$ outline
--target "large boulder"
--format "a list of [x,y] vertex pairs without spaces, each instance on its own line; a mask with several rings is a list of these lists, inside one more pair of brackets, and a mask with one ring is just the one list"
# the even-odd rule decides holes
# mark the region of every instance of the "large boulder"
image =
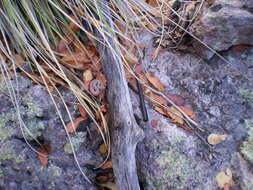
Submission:
[[[208,0],[204,5],[201,12],[189,31],[195,36],[199,38],[200,40],[211,48],[217,51],[221,51],[226,50],[230,47],[234,45],[246,44],[247,45],[253,45],[253,0],[229,0],[231,1],[223,0]],[[199,43],[195,43],[195,47],[199,47]],[[209,59],[212,54],[206,54]],[[204,51],[203,50],[204,48],[202,48],[202,55]]]

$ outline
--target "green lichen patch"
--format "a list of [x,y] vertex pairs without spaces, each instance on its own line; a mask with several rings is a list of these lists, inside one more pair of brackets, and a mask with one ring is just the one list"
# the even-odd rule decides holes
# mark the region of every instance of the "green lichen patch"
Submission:
[[61,176],[62,172],[62,169],[61,168],[54,165],[52,165],[47,168],[49,172],[51,175],[51,176],[56,177]]
[[27,122],[26,121],[25,127],[23,129],[24,133],[22,134],[24,134],[24,138],[29,139],[27,140],[32,140],[37,138],[38,137],[42,135],[43,128],[44,130],[45,128],[45,124],[43,122],[36,119],[34,119]]
[[[75,136],[71,137],[71,144],[72,142],[75,151],[78,150],[82,143],[85,141],[86,137],[86,133],[84,132],[80,132]],[[70,142],[68,144],[67,142],[64,146],[64,151],[70,154],[73,153],[73,152]]]
[[184,156],[175,148],[176,149],[172,149],[169,151],[162,151],[160,155],[154,160],[158,164],[160,172],[159,175],[154,177],[147,182],[157,189],[161,190],[165,190],[170,189],[179,190],[183,189],[193,176],[194,172],[193,168],[191,166],[191,162]]
[[39,103],[35,101],[30,97],[28,96],[24,96],[22,99],[25,103],[27,106],[26,114],[29,120],[30,119],[31,119],[37,116],[38,117],[44,116],[43,115],[43,109]]
[[13,129],[6,125],[7,122],[10,121],[15,121],[16,117],[16,115],[14,113],[10,112],[8,113],[4,113],[0,114],[0,141],[1,143],[8,139],[9,137],[13,135]]
[[241,90],[240,92],[243,97],[244,98],[248,100],[249,101],[250,101],[252,109],[253,107],[253,91],[249,89],[245,89],[247,90]]
[[[21,156],[16,154],[13,150],[14,148],[11,146],[2,146],[0,149],[0,166],[2,162],[2,161],[7,160],[12,160],[16,163],[18,164],[19,163],[24,162],[24,160]],[[0,176],[3,176],[3,172],[0,168]]]
[[242,146],[241,148],[241,152],[245,159],[249,161],[252,165],[253,163],[253,120],[245,120],[245,125],[248,130],[248,136],[247,141],[244,141]]

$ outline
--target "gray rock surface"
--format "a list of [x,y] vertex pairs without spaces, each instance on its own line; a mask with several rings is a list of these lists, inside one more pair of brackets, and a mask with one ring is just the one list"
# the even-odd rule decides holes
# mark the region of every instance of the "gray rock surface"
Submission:
[[[171,123],[171,121],[156,112],[148,105],[149,123],[140,123],[145,133],[145,139],[138,145],[136,153],[138,172],[143,189],[148,190],[219,190],[214,177],[220,172],[230,168],[233,174],[234,186],[229,190],[253,190],[253,143],[253,48],[249,48],[239,52],[232,50],[231,46],[241,44],[253,45],[253,0],[209,0],[205,2],[205,7],[191,28],[191,32],[217,51],[224,51],[220,53],[228,62],[224,62],[202,47],[200,49],[210,61],[205,61],[194,54],[190,54],[178,52],[161,51],[156,59],[152,59],[154,49],[151,42],[153,37],[143,31],[137,41],[148,44],[145,50],[145,56],[142,63],[146,71],[154,72],[166,86],[166,92],[181,95],[186,101],[188,106],[197,116],[196,121],[204,128],[204,132],[199,133],[205,140],[210,133],[228,134],[227,140],[214,146],[210,147],[193,132],[186,131]],[[13,80],[7,86],[2,78],[0,81],[0,189],[16,190],[35,189],[98,189],[94,186],[87,183],[76,166],[73,155],[69,146],[69,140],[56,113],[55,107],[46,91],[40,86],[31,84],[29,80],[19,75],[17,81]],[[90,180],[94,179],[95,173],[86,167],[89,164],[95,165],[102,161],[95,151],[100,143],[94,138],[90,138],[84,123],[84,128],[75,135],[71,135],[71,139],[74,144],[78,159],[82,168]],[[40,163],[37,155],[31,148],[38,149],[38,144],[34,139],[38,140],[43,144],[50,144],[51,148],[48,165],[43,167]],[[11,84],[16,93],[21,117],[26,125],[21,125],[24,132],[20,128],[15,108],[8,93]],[[75,100],[70,93],[63,89],[62,90],[71,114],[74,118],[78,116],[74,104]],[[134,110],[136,115],[141,118],[138,95],[131,91]],[[67,113],[62,103],[56,97],[56,102],[65,122],[70,122]],[[152,119],[159,121],[155,127],[151,126]],[[27,129],[31,131],[32,136],[28,134]],[[25,140],[24,136],[31,146],[30,148]],[[195,47],[200,47],[196,42]]]
[[[253,0],[229,0],[231,1],[223,0],[210,0],[205,2],[205,5],[201,12],[196,21],[192,26],[190,30],[194,35],[200,39],[205,43],[212,48],[217,51],[221,51],[226,50],[233,45],[245,44],[249,45],[253,45]],[[196,48],[199,48],[199,43],[195,43]],[[206,48],[201,48],[202,52],[206,51]],[[211,57],[209,54],[209,58]]]
[[[148,111],[150,119],[148,123],[142,125],[146,135],[143,142],[139,143],[136,155],[140,178],[145,189],[152,190],[200,190],[204,189],[211,190],[219,190],[214,177],[221,171],[225,171],[227,167],[232,170],[234,183],[232,190],[240,189],[245,190],[253,189],[252,182],[252,164],[246,162],[247,157],[241,153],[242,141],[247,138],[250,131],[247,127],[247,121],[253,119],[253,111],[251,95],[253,91],[253,47],[242,52],[232,51],[224,52],[223,55],[231,64],[225,63],[216,57],[207,62],[191,54],[175,53],[165,51],[161,51],[155,60],[151,60],[154,49],[151,45],[146,48],[145,57],[143,63],[146,70],[155,73],[167,87],[165,92],[181,95],[188,102],[187,106],[193,110],[197,116],[196,121],[201,124],[205,131],[201,135],[205,140],[210,133],[224,134],[228,135],[227,139],[223,142],[209,149],[202,140],[199,139],[194,132],[189,132],[173,125],[170,121],[154,111],[149,106]],[[135,94],[132,94],[136,112],[141,118],[141,114],[138,107],[138,99]],[[252,158],[252,154],[249,150],[253,150],[253,146],[251,144],[246,154]],[[152,36],[146,35],[146,37],[141,39],[142,42],[149,41]],[[150,123],[153,120],[158,120],[158,125],[154,128]]]
[[[86,181],[77,167],[71,149],[67,152],[64,151],[69,142],[60,119],[56,113],[55,107],[49,95],[42,86],[31,84],[31,81],[19,75],[7,84],[2,77],[0,80],[0,140],[0,189],[12,190],[69,189],[76,190],[97,189],[95,186],[90,184]],[[83,133],[78,131],[77,135],[71,135],[72,142],[75,146],[75,150],[82,169],[92,182],[94,179],[94,173],[85,167],[94,157],[94,153],[88,148],[88,144],[87,134],[84,129]],[[42,144],[50,145],[51,149],[47,166],[42,166],[38,158],[38,154],[33,151],[39,148],[38,142]],[[76,101],[70,93],[66,90],[61,90],[65,98],[71,115],[75,118],[77,115],[75,103]],[[24,123],[21,128],[13,102],[7,91],[13,85],[18,103],[21,117]],[[60,100],[56,98],[56,103],[66,123],[69,119],[66,110]]]

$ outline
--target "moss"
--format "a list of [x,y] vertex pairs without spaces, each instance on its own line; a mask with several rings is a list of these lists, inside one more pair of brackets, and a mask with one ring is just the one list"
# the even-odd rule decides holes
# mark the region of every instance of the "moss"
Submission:
[[164,190],[171,189],[177,190],[184,189],[184,188],[191,178],[194,173],[194,171],[192,167],[191,166],[191,162],[184,157],[176,148],[175,148],[168,151],[162,151],[160,155],[155,159],[155,161],[158,165],[161,172],[158,177],[156,176],[148,181],[146,182],[148,183],[154,187],[154,189]]
[[[85,141],[86,133],[84,132],[80,132],[75,136],[71,137],[71,141],[74,147],[74,149],[75,151],[79,149],[80,145]],[[70,143],[66,143],[64,146],[64,151],[70,154],[74,152],[73,151],[71,147],[71,144]]]
[[245,120],[245,125],[248,130],[248,136],[247,141],[244,141],[240,151],[241,151],[241,152],[245,159],[249,161],[252,165],[253,163],[253,120]]

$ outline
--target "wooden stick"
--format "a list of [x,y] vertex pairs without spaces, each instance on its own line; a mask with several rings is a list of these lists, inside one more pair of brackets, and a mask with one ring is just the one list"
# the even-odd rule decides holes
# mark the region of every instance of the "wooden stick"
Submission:
[[[105,43],[99,43],[99,50],[103,71],[107,79],[108,88],[106,92],[109,104],[109,108],[110,116],[109,125],[111,136],[111,145],[113,168],[116,180],[116,183],[118,190],[140,190],[136,167],[135,152],[137,143],[143,138],[143,132],[137,124],[133,114],[132,106],[129,93],[122,62],[120,54],[116,55],[118,51],[115,42],[115,38],[104,33],[102,34],[98,31],[95,32],[99,40]],[[106,0],[101,0],[99,4],[100,8],[104,11],[107,11],[107,15],[110,15],[107,2]],[[109,25],[113,28],[113,22],[111,18],[107,16],[107,21]],[[107,28],[103,28],[103,31],[110,33]]]

